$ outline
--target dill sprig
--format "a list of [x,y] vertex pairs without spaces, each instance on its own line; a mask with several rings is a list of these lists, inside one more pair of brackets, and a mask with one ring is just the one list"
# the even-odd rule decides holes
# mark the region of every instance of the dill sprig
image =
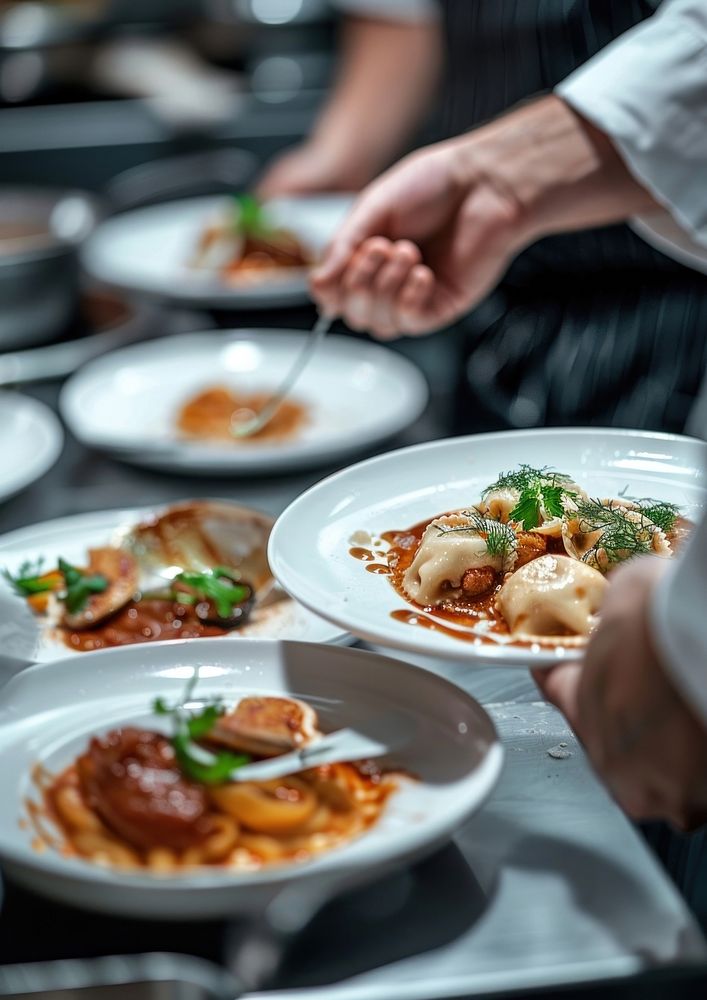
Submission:
[[594,544],[582,557],[582,561],[605,569],[639,555],[651,553],[653,549],[652,540],[657,526],[644,516],[641,511],[630,511],[617,502],[604,503],[596,499],[580,499],[576,501],[576,517],[580,530],[584,533],[600,531],[600,536]]
[[514,530],[507,524],[489,519],[473,511],[464,511],[461,515],[468,519],[468,524],[451,527],[436,525],[439,534],[444,535],[453,533],[472,534],[480,536],[484,541],[488,555],[493,558],[500,558],[503,566],[515,550],[517,542]]
[[512,490],[518,492],[518,500],[508,516],[510,520],[520,524],[526,531],[539,526],[545,518],[561,517],[564,512],[563,501],[565,497],[573,497],[577,494],[568,487],[574,484],[570,476],[553,470],[549,467],[537,468],[522,463],[517,469],[501,474],[497,480],[483,491],[481,498],[485,499],[492,493],[504,490]]
[[678,517],[680,513],[680,509],[677,505],[663,501],[658,501],[651,499],[645,499],[637,501],[642,515],[654,524],[658,528],[667,533],[671,532],[674,528]]

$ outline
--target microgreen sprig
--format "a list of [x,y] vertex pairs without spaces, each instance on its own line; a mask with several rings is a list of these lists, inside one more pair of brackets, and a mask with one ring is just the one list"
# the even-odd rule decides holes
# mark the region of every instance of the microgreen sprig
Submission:
[[172,728],[171,741],[178,764],[186,776],[202,784],[215,785],[226,783],[231,773],[252,760],[248,754],[234,754],[228,751],[211,752],[195,741],[207,737],[219,718],[227,711],[220,697],[205,703],[198,712],[190,712],[186,707],[192,699],[199,675],[200,669],[196,668],[186,687],[180,702],[170,706],[163,698],[155,698],[152,708],[154,714],[171,718]]

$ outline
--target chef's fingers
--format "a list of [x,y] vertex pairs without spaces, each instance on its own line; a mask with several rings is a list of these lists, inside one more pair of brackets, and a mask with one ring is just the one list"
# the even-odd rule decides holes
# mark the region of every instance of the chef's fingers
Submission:
[[337,304],[337,311],[355,331],[367,331],[373,322],[373,303],[375,283],[379,271],[389,263],[394,254],[394,246],[390,241],[376,237],[365,241],[352,257],[340,280]]
[[422,263],[412,269],[398,296],[396,312],[398,326],[403,334],[418,334],[429,333],[444,322],[444,316],[436,309],[435,294],[436,279],[431,269]]
[[395,242],[391,255],[386,263],[380,268],[373,284],[372,314],[370,328],[370,332],[382,339],[391,339],[400,335],[402,331],[397,315],[397,301],[402,289],[407,283],[414,268],[420,264],[422,257],[420,250],[414,243],[405,240]]
[[387,231],[389,210],[388,200],[374,189],[363,194],[357,200],[326,249],[321,264],[311,273],[310,286],[313,295],[322,310],[329,311],[336,305],[338,285],[353,256],[364,241]]

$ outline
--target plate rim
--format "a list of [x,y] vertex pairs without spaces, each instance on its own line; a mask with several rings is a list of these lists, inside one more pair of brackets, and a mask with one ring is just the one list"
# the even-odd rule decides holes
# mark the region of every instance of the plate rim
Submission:
[[34,455],[27,471],[21,476],[17,476],[8,489],[0,485],[0,503],[5,502],[24,490],[40,479],[53,468],[61,455],[65,442],[65,435],[60,419],[46,403],[17,391],[0,389],[0,400],[8,401],[12,404],[23,406],[43,429],[47,435],[44,451]]
[[[73,864],[61,871],[67,860],[48,851],[34,854],[18,845],[8,847],[0,841],[0,856],[13,865],[65,879],[140,894],[158,892],[171,895],[182,892],[201,893],[256,889],[286,882],[300,882],[309,876],[324,877],[333,869],[326,865],[322,871],[315,871],[307,864],[267,869],[258,872],[238,875],[218,869],[185,878],[144,873],[116,878],[114,870],[90,865]],[[459,810],[461,816],[452,830],[431,837],[425,844],[409,845],[403,850],[395,851],[393,838],[380,850],[375,860],[363,858],[339,867],[341,871],[356,871],[368,865],[378,870],[405,858],[411,853],[436,846],[442,836],[446,839],[483,806],[498,783],[505,762],[505,750],[492,717],[478,699],[450,680],[414,664],[375,652],[347,647],[335,647],[338,656],[363,658],[384,662],[386,667],[423,678],[423,683],[446,688],[451,696],[466,703],[489,729],[489,747],[475,772],[481,787],[475,802]],[[36,663],[17,674],[8,681],[8,687],[16,688],[28,677],[41,676],[47,670],[67,669],[75,661],[83,670],[90,669],[90,662],[84,663],[86,658],[102,657],[103,650],[81,655],[74,654],[60,664]],[[320,643],[270,639],[266,640],[250,640],[269,656],[276,657],[280,646],[320,649]],[[161,650],[190,649],[195,640],[183,639],[150,644],[157,658]],[[223,645],[226,639],[217,637],[202,640],[198,648],[205,652]],[[112,653],[110,659],[117,660],[122,655],[136,655],[133,647],[124,647]]]
[[288,587],[288,571],[280,556],[279,537],[285,534],[289,518],[295,516],[308,503],[311,496],[366,468],[383,464],[393,458],[414,453],[420,456],[429,451],[470,446],[476,443],[490,443],[511,437],[515,440],[531,437],[561,435],[589,438],[599,435],[619,439],[629,437],[655,441],[688,443],[697,446],[707,454],[707,442],[699,438],[667,432],[657,432],[627,428],[615,428],[566,426],[496,431],[442,438],[400,448],[357,462],[322,479],[294,499],[277,518],[268,542],[268,560],[274,575],[284,590],[306,607],[354,635],[358,639],[402,652],[438,658],[447,662],[465,662],[470,668],[491,666],[526,669],[545,668],[582,659],[583,648],[555,647],[533,651],[523,647],[486,645],[482,648],[449,639],[449,645],[440,643],[438,648],[415,641],[413,637],[395,639],[363,626],[352,627],[351,622],[332,612],[329,605],[317,612],[315,602],[294,594],[294,588]]

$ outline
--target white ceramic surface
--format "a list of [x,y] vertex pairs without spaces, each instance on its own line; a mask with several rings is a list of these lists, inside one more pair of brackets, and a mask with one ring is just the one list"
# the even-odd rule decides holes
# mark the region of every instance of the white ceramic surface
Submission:
[[539,667],[577,656],[577,650],[472,643],[392,619],[391,612],[407,607],[384,576],[368,574],[364,564],[349,555],[352,534],[362,530],[375,536],[387,530],[404,529],[440,513],[477,503],[483,488],[495,480],[500,473],[526,463],[536,467],[549,466],[569,474],[593,496],[615,496],[626,490],[627,496],[657,498],[679,504],[688,518],[698,519],[705,501],[704,471],[707,466],[707,445],[694,439],[670,435],[593,428],[535,430],[480,435],[439,441],[395,451],[353,466],[321,482],[293,502],[278,520],[269,540],[269,561],[277,579],[292,596],[358,637],[398,649],[476,664]]
[[[221,219],[230,209],[229,196],[214,196],[166,203],[121,214],[102,223],[86,244],[82,256],[83,265],[93,277],[111,286],[175,302],[219,308],[269,308],[302,304],[309,300],[306,269],[263,275],[262,279],[238,286],[228,285],[215,274],[197,270],[189,266],[204,226]],[[265,207],[273,223],[292,231],[316,256],[320,254],[347,213],[352,201],[349,195],[276,198]]]
[[42,476],[54,465],[62,450],[64,436],[60,423],[52,411],[45,405],[29,397],[11,392],[0,392],[0,501],[7,499],[28,486]]
[[[238,647],[220,638],[197,642],[163,643],[71,658],[59,664],[35,666],[14,678],[0,694],[0,793],[4,805],[0,815],[0,859],[6,872],[30,888],[69,903],[116,914],[175,919],[206,918],[259,910],[280,888],[318,878],[325,880],[349,873],[367,878],[397,862],[434,848],[451,835],[482,803],[499,777],[503,754],[490,719],[476,701],[445,680],[397,661],[355,650],[296,643],[244,642]],[[17,824],[26,811],[25,798],[37,798],[30,772],[39,763],[53,772],[67,765],[85,745],[90,736],[130,722],[162,729],[149,710],[155,696],[177,699],[196,664],[202,668],[196,698],[222,695],[233,702],[248,694],[286,694],[301,697],[317,707],[324,730],[350,725],[374,736],[384,734],[387,716],[411,728],[411,742],[395,753],[395,764],[418,776],[420,781],[404,780],[389,801],[379,823],[352,844],[302,864],[242,874],[207,868],[177,877],[115,871],[63,856],[51,849],[39,853],[32,848],[33,831]]]
[[[123,529],[140,522],[153,513],[155,508],[144,509],[100,511],[52,520],[8,533],[0,537],[0,569],[16,572],[24,561],[44,558],[47,569],[55,566],[60,556],[76,566],[85,563],[87,549],[107,544]],[[253,613],[250,623],[226,636],[228,641],[240,641],[245,637],[253,639],[283,639],[323,643],[345,643],[352,640],[345,632],[291,600],[282,600]],[[25,654],[40,663],[66,658],[71,652],[64,644],[53,637],[51,628],[45,627],[42,631],[34,630],[34,649]],[[24,599],[12,594],[6,581],[0,578],[0,615],[22,622],[24,629],[40,620],[19,615],[19,609],[25,605]],[[13,606],[17,606],[18,614],[11,613]]]
[[61,413],[74,434],[86,445],[109,452],[124,460],[148,467],[195,474],[279,473],[339,460],[401,431],[419,416],[427,403],[428,389],[424,377],[412,363],[384,347],[347,337],[328,336],[318,348],[292,391],[291,398],[305,403],[309,410],[309,422],[292,439],[273,443],[252,440],[217,443],[182,440],[175,431],[175,420],[181,406],[198,392],[212,385],[224,385],[241,392],[275,392],[305,342],[305,332],[257,330],[195,333],[152,341],[118,350],[86,365],[64,387],[60,401]]

